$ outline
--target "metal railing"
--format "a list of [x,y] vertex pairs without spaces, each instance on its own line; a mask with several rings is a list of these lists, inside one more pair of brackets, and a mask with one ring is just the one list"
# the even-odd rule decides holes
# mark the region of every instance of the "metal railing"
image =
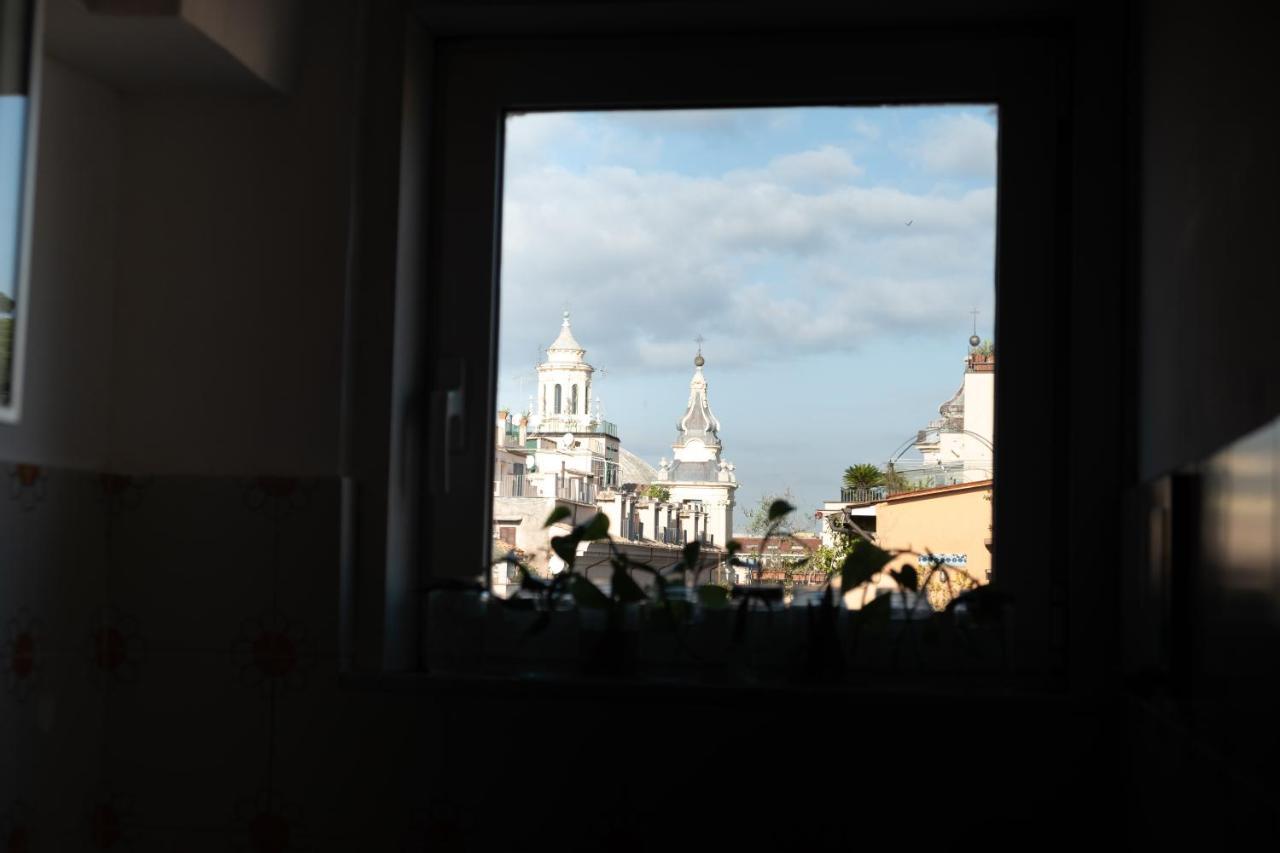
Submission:
[[542,417],[537,428],[538,433],[561,433],[568,432],[576,434],[602,434],[617,438],[618,432],[616,424],[605,420],[589,422],[586,415],[547,415]]
[[531,483],[527,483],[523,474],[515,475],[500,475],[494,482],[493,497],[517,497],[536,496],[536,492]]
[[566,477],[556,474],[555,487],[556,497],[585,504],[594,504],[596,497],[596,488],[594,484],[584,478],[578,477]]
[[841,492],[841,502],[848,503],[854,503],[884,500],[888,496],[889,490],[883,486],[866,488],[856,488],[842,487]]

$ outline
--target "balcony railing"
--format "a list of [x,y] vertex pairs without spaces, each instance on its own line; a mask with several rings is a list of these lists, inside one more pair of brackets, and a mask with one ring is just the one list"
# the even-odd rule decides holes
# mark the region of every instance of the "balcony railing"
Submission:
[[[672,526],[663,528],[656,540],[665,544],[680,545],[687,544],[690,538],[687,530]],[[704,532],[700,532],[697,538],[703,545],[714,546],[714,535]]]
[[588,480],[578,477],[564,477],[557,474],[555,482],[556,497],[585,504],[594,504],[596,497],[596,486]]
[[877,501],[883,500],[887,497],[889,490],[883,486],[866,488],[853,488],[845,487],[841,489],[841,501],[845,503],[855,503]]
[[527,483],[523,474],[517,475],[500,475],[494,482],[494,497],[517,497],[536,496],[536,492],[531,483]]
[[558,434],[567,432],[577,434],[600,434],[617,437],[618,433],[616,424],[603,420],[591,422],[584,416],[547,415],[542,417],[537,427],[537,432]]

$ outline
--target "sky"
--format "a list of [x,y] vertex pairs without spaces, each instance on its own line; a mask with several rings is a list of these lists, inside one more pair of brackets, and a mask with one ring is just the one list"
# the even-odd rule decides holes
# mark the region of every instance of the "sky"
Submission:
[[21,196],[21,180],[23,161],[26,97],[14,95],[0,95],[0,294],[13,297],[16,271],[17,221]]
[[721,424],[724,457],[737,466],[737,531],[761,497],[791,492],[799,509],[798,528],[813,529],[813,511],[839,494],[842,470],[861,461],[883,465],[959,387],[976,308],[978,335],[992,337],[994,296],[996,111],[989,105],[930,107],[781,108],[518,114],[507,119],[503,191],[498,404],[525,411],[536,388],[533,367],[558,333],[563,310],[571,311],[574,335],[587,352],[605,418],[617,424],[623,446],[654,465],[671,451],[701,336],[710,405]]

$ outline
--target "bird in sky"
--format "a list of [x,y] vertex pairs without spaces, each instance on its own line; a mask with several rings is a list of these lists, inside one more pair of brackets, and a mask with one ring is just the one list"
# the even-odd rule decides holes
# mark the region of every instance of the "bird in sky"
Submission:
[[906,227],[907,226],[911,226],[914,220],[910,219],[905,222]]

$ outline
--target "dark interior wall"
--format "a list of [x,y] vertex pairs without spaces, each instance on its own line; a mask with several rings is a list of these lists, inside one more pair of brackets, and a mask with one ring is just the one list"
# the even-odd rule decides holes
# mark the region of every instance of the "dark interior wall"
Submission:
[[354,3],[309,4],[303,23],[304,46],[296,89],[290,96],[229,94],[201,90],[162,95],[117,90],[55,57],[47,57],[39,133],[26,403],[21,424],[0,427],[0,458],[37,464],[146,473],[337,475],[338,432],[354,81]]
[[124,104],[119,280],[116,306],[118,348],[113,370],[113,462],[124,470],[218,474],[255,473],[324,475],[337,473],[343,289],[345,285],[353,73],[353,3],[308,4],[301,71],[295,91],[289,97],[131,96]]
[[0,425],[0,460],[94,468],[108,460],[116,275],[118,256],[115,224],[119,216],[122,120],[119,93],[56,60],[47,57],[42,70],[42,91],[38,108],[39,138],[34,209],[26,343],[26,378],[20,423]]
[[1280,162],[1275,155],[1280,109],[1270,82],[1280,78],[1280,59],[1264,7],[1242,2],[1207,4],[1181,1],[1143,3],[1140,14],[1141,244],[1141,411],[1139,463],[1143,479],[1203,457],[1280,413],[1280,384],[1276,380],[1275,322],[1280,313],[1280,286],[1275,253],[1275,235],[1280,232]]
[[1147,586],[1124,613],[1132,627],[1146,620],[1145,634],[1129,648],[1146,647],[1148,663],[1134,680],[1132,734],[1135,815],[1150,838],[1222,840],[1222,815],[1230,812],[1232,831],[1280,833],[1274,806],[1280,745],[1272,723],[1280,711],[1273,650],[1280,636],[1280,385],[1276,378],[1275,319],[1280,309],[1280,286],[1273,244],[1280,224],[1280,167],[1274,154],[1280,111],[1273,90],[1280,64],[1264,14],[1252,4],[1146,3],[1137,9],[1138,180],[1140,339],[1138,469],[1146,518],[1129,533],[1146,538],[1147,567],[1133,566],[1129,583]]
[[[1127,723],[1125,743],[1108,740],[1093,708],[1076,713],[1062,701],[880,705],[854,698],[836,706],[817,698],[695,703],[640,695],[397,692],[393,683],[360,690],[339,682],[335,483],[240,480],[247,473],[336,473],[351,46],[344,4],[310,4],[301,88],[293,99],[123,96],[66,67],[50,70],[38,200],[32,328],[58,329],[33,345],[26,432],[0,431],[0,457],[7,462],[217,475],[199,479],[106,480],[84,472],[6,468],[7,498],[0,507],[0,834],[19,828],[48,850],[91,846],[106,815],[135,849],[252,849],[259,832],[287,828],[295,847],[318,850],[460,848],[459,839],[525,841],[549,824],[597,847],[640,848],[672,813],[705,818],[707,835],[791,841],[811,830],[856,845],[883,816],[876,794],[901,791],[917,820],[887,824],[890,842],[954,836],[954,826],[983,826],[982,842],[1040,837],[1045,825],[1089,835],[1145,799],[1142,830],[1161,826],[1173,837],[1191,814],[1213,829],[1224,813],[1262,825],[1267,805],[1248,784],[1269,771],[1221,761],[1223,741],[1189,736],[1185,719],[1140,705],[1109,717]],[[1269,329],[1278,290],[1267,276],[1277,170],[1267,153],[1278,109],[1260,86],[1275,76],[1260,20],[1153,3],[1141,9],[1142,249],[1141,469],[1145,476],[1200,457],[1277,412]],[[1263,631],[1226,636],[1200,664],[1210,670],[1231,654],[1238,665],[1198,693],[1204,727],[1232,725],[1251,700],[1249,730],[1225,745],[1247,752],[1267,723],[1248,657],[1275,644],[1257,597],[1237,602]],[[94,637],[105,626],[123,638],[122,657],[98,655]],[[1116,797],[1126,758],[1141,767],[1134,799]],[[14,656],[20,636],[34,637],[35,667]],[[296,656],[279,655],[280,634],[295,644]],[[842,724],[867,736],[842,740]]]

